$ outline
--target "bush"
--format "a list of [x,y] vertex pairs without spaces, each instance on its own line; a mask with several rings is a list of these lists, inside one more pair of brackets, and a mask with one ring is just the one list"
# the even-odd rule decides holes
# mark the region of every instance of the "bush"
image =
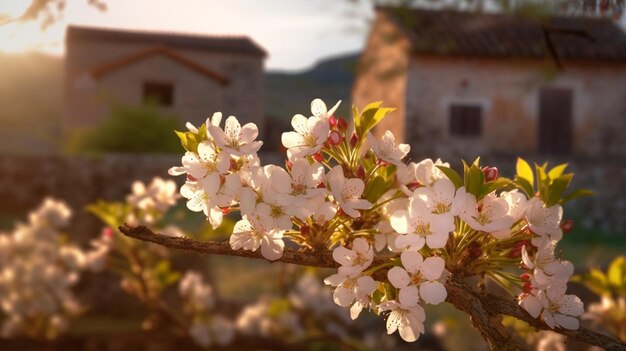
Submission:
[[92,128],[74,131],[65,148],[69,153],[80,153],[95,154],[111,152],[142,153],[177,153],[181,151],[180,143],[172,135],[174,130],[182,128],[182,121],[177,117],[163,112],[153,105],[130,106],[126,105],[116,105],[113,109],[111,115]]

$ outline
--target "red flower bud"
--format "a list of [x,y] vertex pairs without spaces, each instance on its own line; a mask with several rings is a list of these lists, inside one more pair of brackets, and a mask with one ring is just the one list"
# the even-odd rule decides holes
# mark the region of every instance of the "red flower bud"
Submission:
[[520,277],[522,280],[527,282],[530,281],[531,277],[531,275],[527,273],[524,273],[520,275]]
[[344,131],[346,130],[348,126],[346,121],[342,118],[338,118],[337,121],[337,127],[340,131]]
[[499,175],[498,169],[495,167],[483,167],[482,171],[484,175],[485,181],[488,182],[493,181],[497,179]]
[[357,169],[356,175],[358,178],[365,179],[365,171],[363,167],[361,166],[360,165]]
[[220,207],[222,214],[225,215],[229,214],[230,210],[230,208],[228,207]]
[[317,187],[318,189],[322,189],[326,188],[326,186],[324,182],[323,181],[319,183]]
[[567,219],[561,222],[560,226],[564,233],[568,233],[571,232],[574,226],[574,221],[571,219]]
[[310,234],[310,227],[308,225],[304,224],[300,227],[300,231],[302,235],[306,236]]
[[190,181],[197,181],[197,179],[189,174],[187,174],[187,180]]
[[103,230],[102,234],[104,238],[109,238],[113,236],[113,230],[111,228],[107,227],[106,226]]
[[291,171],[293,165],[291,161],[287,159],[286,161],[285,159],[285,165],[287,170]]
[[329,144],[334,146],[339,144],[343,141],[343,137],[342,136],[339,132],[335,131],[331,131],[330,133],[327,141]]
[[319,152],[314,154],[313,155],[314,160],[318,162],[322,162],[324,159],[322,155]]
[[334,116],[330,116],[328,120],[329,122],[329,126],[332,130],[333,129],[337,126],[337,120]]
[[525,282],[522,287],[522,291],[525,293],[530,293],[530,292],[532,289],[533,288],[530,282]]
[[353,132],[350,141],[350,145],[351,147],[355,147],[358,141],[358,137],[356,133],[357,132]]

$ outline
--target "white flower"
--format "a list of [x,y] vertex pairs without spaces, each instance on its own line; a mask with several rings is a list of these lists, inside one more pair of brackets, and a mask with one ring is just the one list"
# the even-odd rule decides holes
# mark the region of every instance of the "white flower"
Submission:
[[214,306],[215,301],[212,289],[210,285],[204,283],[202,277],[199,273],[191,271],[187,271],[179,283],[179,294],[185,299],[187,306],[195,312],[201,312],[210,310]]
[[415,167],[415,172],[416,178],[418,182],[425,186],[429,186],[438,179],[447,178],[445,175],[437,166],[441,166],[450,167],[449,163],[445,163],[438,159],[434,162],[429,158],[427,158],[418,163]]
[[[211,116],[213,117],[208,117],[205,122],[206,129],[210,126],[218,126],[221,122],[222,117],[222,113],[220,112],[216,112]],[[186,128],[190,131],[197,134],[199,132],[198,128],[189,122],[186,123]],[[207,133],[207,138],[212,141],[213,139],[210,134]]]
[[415,194],[421,199],[432,212],[433,214],[457,216],[460,213],[467,199],[467,194],[464,187],[462,187],[456,190],[454,184],[447,178],[442,178],[433,182],[431,186],[427,186],[421,187],[415,190]]
[[317,98],[311,102],[311,114],[315,117],[326,119],[333,115],[336,110],[342,101],[340,100],[328,111],[326,105],[321,99]]
[[396,301],[388,301],[380,304],[379,308],[381,312],[389,311],[386,324],[388,334],[392,334],[397,330],[404,341],[413,342],[417,340],[420,334],[424,333],[424,329],[425,313],[423,308],[419,305],[408,307]]
[[271,261],[274,261],[282,256],[284,247],[283,236],[284,231],[275,229],[266,229],[262,224],[260,220],[254,216],[250,216],[244,215],[242,220],[238,221],[235,225],[230,240],[230,245],[233,250],[241,249],[255,251],[261,248],[261,253],[263,257]]
[[221,346],[225,346],[231,343],[235,336],[235,327],[232,321],[227,319],[220,315],[216,315],[211,318],[210,325],[211,331],[214,336],[217,345]]
[[563,213],[563,209],[559,204],[546,208],[541,200],[537,198],[534,198],[529,201],[525,217],[527,223],[529,228],[535,236],[532,240],[533,245],[537,246],[541,240],[542,237],[547,236],[549,239],[559,241],[562,237],[562,229],[560,228],[560,224]]
[[396,178],[399,185],[399,189],[408,196],[412,194],[414,189],[413,188],[419,185],[416,176],[417,163],[410,162],[407,164],[401,163],[397,165]]
[[491,234],[498,239],[503,239],[510,236],[510,229],[513,223],[513,219],[509,214],[509,206],[506,200],[498,197],[494,193],[490,193],[478,202],[473,194],[468,194],[466,202],[460,215],[461,219],[470,226],[473,230],[483,231]]
[[524,194],[517,189],[510,191],[504,191],[500,193],[499,197],[504,199],[508,203],[509,207],[508,215],[512,217],[514,222],[518,221],[524,217],[527,206],[528,201],[525,194]]
[[337,305],[345,307],[352,305],[355,300],[360,301],[368,301],[368,296],[376,290],[377,284],[370,276],[364,275],[350,277],[340,274],[333,274],[324,280],[325,284],[336,287],[333,293],[333,300]]
[[127,196],[127,202],[141,210],[155,210],[160,212],[164,212],[172,206],[176,204],[177,195],[176,192],[176,183],[171,180],[165,180],[159,177],[155,177],[147,187],[142,181],[135,181],[132,185],[132,193]]
[[454,230],[454,220],[452,216],[444,216],[433,214],[420,197],[418,193],[414,193],[409,202],[409,211],[401,210],[394,212],[390,219],[391,225],[395,231],[401,234],[396,241],[397,247],[405,247],[410,246],[412,250],[419,250],[426,244],[431,248],[440,248],[444,247],[448,239],[450,232]]
[[317,187],[323,181],[324,171],[323,165],[315,162],[310,165],[307,159],[302,158],[293,161],[290,174],[280,168],[270,174],[270,182],[280,189],[274,193],[278,203],[287,207],[287,214],[300,218],[302,221],[314,213],[324,200],[324,196],[326,189]]
[[281,139],[283,146],[288,149],[288,155],[289,159],[293,159],[303,157],[314,154],[320,150],[327,139],[330,130],[328,121],[324,118],[314,116],[307,119],[302,115],[298,114],[293,117],[291,124],[295,130],[292,132],[287,132],[283,133]]
[[218,190],[220,186],[220,174],[224,174],[229,170],[230,162],[228,153],[223,152],[218,152],[212,142],[208,141],[204,141],[198,145],[198,153],[186,152],[182,159],[183,167],[171,167],[168,172],[171,175],[178,175],[186,173],[199,182],[206,192],[210,194],[215,194]]
[[327,201],[323,201],[318,205],[317,209],[313,213],[313,218],[316,223],[322,225],[331,219],[335,216],[338,210],[336,204],[332,202]]
[[543,288],[548,286],[556,281],[561,282],[567,282],[574,272],[574,267],[572,263],[568,261],[561,261],[556,259],[554,255],[554,250],[556,243],[544,240],[541,245],[537,250],[535,256],[531,259],[526,249],[526,246],[523,247],[521,252],[524,265],[533,271],[532,278],[532,287]]
[[221,225],[223,218],[223,213],[221,209],[215,206],[212,200],[206,192],[204,188],[195,182],[186,182],[181,188],[180,192],[183,197],[187,199],[187,208],[192,211],[197,212],[203,212],[212,225],[213,230]]
[[381,160],[390,163],[394,165],[398,165],[402,163],[402,159],[410,152],[410,145],[406,144],[402,144],[396,145],[395,138],[391,131],[387,130],[383,135],[380,144],[371,133],[368,133],[366,137],[371,148],[375,155]]
[[445,262],[443,258],[434,256],[424,259],[419,252],[411,251],[404,251],[401,255],[401,261],[404,268],[397,266],[391,268],[388,272],[388,278],[392,285],[400,290],[398,297],[400,302],[405,306],[413,306],[418,304],[420,296],[426,303],[433,304],[438,304],[444,301],[447,295],[446,289],[443,284],[437,281],[442,275],[445,268]]
[[360,198],[363,192],[365,186],[362,180],[358,178],[345,179],[342,167],[338,165],[332,168],[326,176],[327,181],[334,199],[337,201],[343,211],[348,215],[354,218],[358,218],[360,214],[358,210],[371,208],[371,204],[369,201]]
[[333,251],[333,259],[342,266],[339,269],[339,274],[347,276],[355,276],[361,273],[365,269],[371,265],[374,256],[374,252],[372,248],[364,238],[356,238],[352,243],[352,250],[342,246],[336,247]]
[[[540,303],[540,308],[544,322],[551,328],[559,327],[571,330],[577,330],[579,327],[579,321],[577,317],[583,314],[584,310],[583,302],[576,295],[566,295],[566,284],[562,282],[551,285],[545,290],[538,291],[537,299]],[[532,300],[526,303],[534,312],[537,310],[536,301]],[[532,317],[536,317],[538,313]]]
[[247,123],[242,127],[236,117],[231,116],[226,119],[224,130],[217,126],[208,126],[208,131],[213,138],[215,142],[219,147],[233,155],[238,156],[253,154],[259,150],[263,143],[260,141],[255,141],[258,135],[258,127],[253,123]]

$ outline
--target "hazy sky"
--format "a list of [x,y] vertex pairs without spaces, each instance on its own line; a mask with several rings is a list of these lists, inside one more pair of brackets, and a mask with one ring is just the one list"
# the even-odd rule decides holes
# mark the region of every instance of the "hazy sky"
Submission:
[[[102,12],[88,5],[86,0],[67,0],[67,6],[61,20],[44,31],[40,30],[40,22],[12,23],[0,27],[0,52],[22,52],[33,49],[62,55],[64,31],[68,24],[86,25],[112,28],[153,30],[200,34],[226,34],[250,36],[269,52],[267,67],[271,69],[297,70],[308,67],[321,58],[359,50],[363,46],[368,30],[367,21],[374,15],[368,1],[353,2],[345,0],[104,0],[108,7],[107,11]],[[31,0],[0,0],[0,14],[20,15],[29,4]]]

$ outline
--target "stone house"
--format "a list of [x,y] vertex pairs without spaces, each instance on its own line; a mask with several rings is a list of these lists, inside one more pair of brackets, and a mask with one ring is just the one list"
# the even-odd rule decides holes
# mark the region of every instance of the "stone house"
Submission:
[[200,124],[215,111],[221,111],[226,115],[235,115],[242,121],[256,123],[262,133],[264,125],[264,60],[267,53],[250,38],[184,35],[167,33],[128,31],[70,26],[66,33],[66,42],[64,88],[65,93],[64,124],[65,129],[92,126],[107,117],[113,104],[139,105],[148,101],[155,103],[162,109],[196,125]]
[[528,18],[501,14],[478,14],[448,11],[379,7],[371,33],[361,57],[352,92],[354,105],[361,107],[372,101],[383,100],[386,105],[399,108],[377,131],[391,129],[396,136],[411,144],[414,156],[474,159],[476,155],[563,155],[590,158],[606,155],[614,159],[626,157],[624,138],[626,131],[626,34],[610,19],[590,18],[554,17],[542,22]]

